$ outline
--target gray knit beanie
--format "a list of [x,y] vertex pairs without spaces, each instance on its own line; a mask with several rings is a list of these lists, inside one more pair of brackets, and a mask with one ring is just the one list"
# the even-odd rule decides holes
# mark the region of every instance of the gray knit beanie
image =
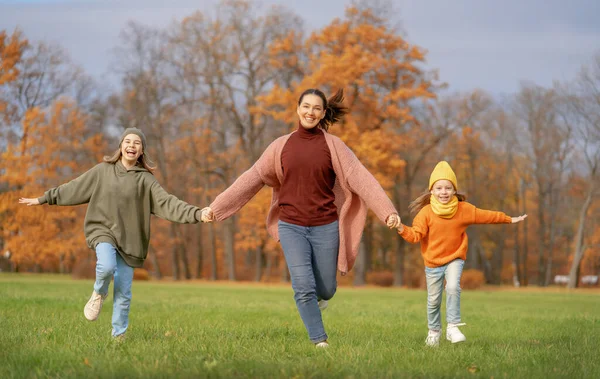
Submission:
[[141,129],[130,127],[125,130],[122,134],[120,138],[119,147],[122,143],[125,137],[130,134],[134,134],[140,137],[142,141],[142,146],[145,151],[146,147],[146,138],[144,134]]

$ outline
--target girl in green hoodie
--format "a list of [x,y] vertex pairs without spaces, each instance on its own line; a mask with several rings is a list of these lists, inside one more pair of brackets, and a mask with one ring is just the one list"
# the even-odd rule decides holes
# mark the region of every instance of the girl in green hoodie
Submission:
[[169,221],[181,223],[197,223],[200,219],[200,209],[169,194],[162,188],[152,173],[153,168],[146,154],[146,138],[142,131],[136,128],[128,128],[122,134],[118,148],[112,156],[104,158],[104,162],[100,163],[74,180],[47,191],[40,198],[21,198],[18,202],[29,206],[47,203],[51,205],[71,205],[88,204],[84,225],[84,232],[88,246],[96,251],[97,258],[96,271],[96,279],[93,292],[84,309],[84,316],[92,322],[97,319],[107,294],[111,279],[114,275],[114,298],[112,324],[112,336],[122,338],[127,329],[134,267],[142,267],[147,255],[150,233],[150,216],[153,214]]

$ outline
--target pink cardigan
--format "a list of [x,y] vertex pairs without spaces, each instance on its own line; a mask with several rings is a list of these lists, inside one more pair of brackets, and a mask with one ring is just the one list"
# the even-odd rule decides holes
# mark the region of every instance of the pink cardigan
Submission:
[[[373,210],[376,216],[385,223],[389,215],[397,212],[381,186],[340,138],[325,132],[325,136],[331,155],[333,167],[336,175],[336,181],[334,186],[335,202],[338,211],[340,243],[338,255],[338,270],[343,273],[347,273],[354,265],[358,252],[360,242],[366,219],[367,207]],[[281,165],[281,156],[283,148],[291,134],[280,137],[271,143],[252,167],[245,172],[228,188],[218,196],[210,206],[213,211],[217,221],[221,221],[231,216],[244,206],[264,185],[272,187],[272,200],[266,223],[268,232],[275,240],[279,241],[278,232],[279,209],[278,204],[280,186],[283,178],[283,173]]]

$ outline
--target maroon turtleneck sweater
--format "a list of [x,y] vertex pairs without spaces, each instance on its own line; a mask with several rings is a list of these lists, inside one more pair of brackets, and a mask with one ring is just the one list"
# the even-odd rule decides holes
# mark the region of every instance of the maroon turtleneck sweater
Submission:
[[299,124],[298,131],[290,136],[282,151],[281,160],[283,171],[283,179],[279,195],[280,220],[290,223],[303,226],[317,226],[329,224],[338,219],[337,210],[334,202],[335,198],[333,190],[336,177],[331,160],[331,154],[322,130],[317,127],[306,129]]

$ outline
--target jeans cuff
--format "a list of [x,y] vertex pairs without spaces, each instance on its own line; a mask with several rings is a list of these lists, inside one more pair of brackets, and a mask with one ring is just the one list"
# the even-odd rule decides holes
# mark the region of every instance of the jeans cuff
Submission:
[[316,344],[322,342],[326,341],[328,338],[329,337],[325,334],[317,338],[312,338],[310,339],[312,343]]

